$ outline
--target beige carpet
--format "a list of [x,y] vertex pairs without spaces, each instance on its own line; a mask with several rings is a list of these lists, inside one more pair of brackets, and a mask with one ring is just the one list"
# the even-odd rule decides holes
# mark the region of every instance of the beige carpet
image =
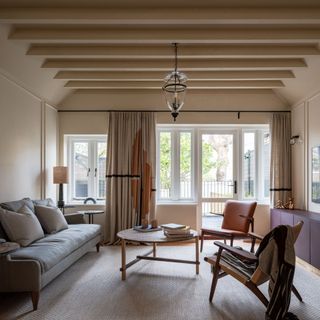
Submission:
[[[126,281],[121,281],[119,269],[120,261],[120,247],[103,247],[98,255],[94,250],[82,258],[45,288],[41,293],[38,311],[32,312],[31,302],[27,294],[1,294],[0,319],[37,319],[60,320],[64,319],[87,320],[96,319],[117,320],[134,319],[138,320],[150,319],[154,320],[199,319],[220,319],[253,320],[264,319],[265,308],[250,291],[229,276],[219,280],[213,304],[208,303],[208,297],[211,280],[210,268],[208,264],[203,261],[203,257],[211,252],[212,247],[207,244],[201,256],[200,276],[195,276],[195,266],[171,263],[142,261],[130,268],[128,272]],[[301,303],[293,296],[291,302],[291,311],[298,315],[300,319],[320,319],[320,278],[304,270],[297,268],[295,279],[296,286],[302,295],[305,302]],[[194,246],[171,247],[158,247],[158,255],[194,259]],[[129,247],[128,254],[128,260],[147,248],[144,247]]]

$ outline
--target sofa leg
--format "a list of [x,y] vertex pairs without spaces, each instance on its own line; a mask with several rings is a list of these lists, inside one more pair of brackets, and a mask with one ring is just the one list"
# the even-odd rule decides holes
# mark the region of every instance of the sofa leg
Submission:
[[39,295],[40,294],[39,291],[33,291],[32,293],[31,291],[31,296],[33,307],[34,312],[36,310],[37,310],[38,307]]
[[96,245],[96,249],[99,254],[100,248],[100,243],[97,243]]

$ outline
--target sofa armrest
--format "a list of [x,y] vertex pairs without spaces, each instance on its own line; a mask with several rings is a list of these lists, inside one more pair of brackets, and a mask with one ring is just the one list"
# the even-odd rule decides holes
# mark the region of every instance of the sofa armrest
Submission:
[[66,220],[68,224],[85,224],[86,222],[83,213],[69,213],[71,214],[66,214],[64,215]]
[[0,262],[0,292],[22,292],[24,291],[29,292],[36,291],[40,291],[41,287],[41,270],[40,263],[35,260],[27,260],[11,259],[10,253],[7,255],[1,257]]

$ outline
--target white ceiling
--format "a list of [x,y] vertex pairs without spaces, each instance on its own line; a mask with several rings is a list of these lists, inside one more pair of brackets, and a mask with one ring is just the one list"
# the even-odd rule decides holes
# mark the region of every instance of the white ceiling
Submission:
[[239,106],[245,108],[248,100],[248,108],[266,108],[269,102],[270,108],[286,108],[320,89],[320,0],[262,1],[240,1],[235,0],[207,1],[182,0],[178,1],[116,0],[107,1],[61,0],[1,0],[0,6],[0,67],[3,73],[61,109],[120,108],[165,108],[161,90],[162,80],[167,73],[173,69],[173,42],[178,42],[179,69],[185,72],[189,79],[187,108],[235,108]]

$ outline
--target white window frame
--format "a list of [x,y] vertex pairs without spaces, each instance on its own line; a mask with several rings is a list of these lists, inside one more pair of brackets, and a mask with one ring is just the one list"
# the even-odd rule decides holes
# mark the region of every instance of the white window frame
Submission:
[[[167,198],[159,198],[160,193],[161,192],[157,193],[157,202],[161,203],[172,202],[194,202],[195,200],[195,146],[195,138],[194,129],[189,127],[169,127],[157,126],[157,150],[156,154],[157,168],[157,190],[160,190],[160,151],[159,153],[160,133],[163,132],[171,132],[171,191],[172,189],[171,197]],[[184,132],[191,132],[191,191],[191,196],[188,198],[181,198],[180,195],[180,133]]]
[[[245,200],[255,200],[261,203],[270,203],[270,197],[264,197],[264,169],[265,167],[263,149],[263,137],[264,133],[269,132],[270,134],[270,130],[268,125],[256,125],[249,127],[243,127],[241,134],[241,141],[242,141],[240,154],[241,160],[240,162],[241,166],[240,172],[241,174],[241,195],[240,199]],[[244,186],[243,174],[244,166],[244,133],[252,131],[255,135],[255,175],[254,198],[244,198],[243,194]]]
[[[160,161],[159,142],[160,132],[172,132],[171,144],[172,154],[176,154],[175,158],[171,158],[171,176],[172,195],[169,199],[159,198],[160,192],[157,195],[157,203],[195,202],[201,198],[201,170],[200,166],[201,162],[201,150],[199,141],[201,134],[206,132],[210,133],[215,132],[234,132],[234,176],[237,181],[238,189],[235,198],[243,200],[255,200],[261,203],[269,203],[269,198],[264,197],[264,177],[263,144],[263,134],[270,131],[268,125],[254,124],[256,125],[221,125],[207,126],[199,125],[181,126],[177,125],[171,126],[165,125],[157,125],[157,189],[160,190]],[[192,133],[192,138],[192,175],[191,183],[192,197],[189,199],[179,199],[180,189],[175,185],[179,184],[179,171],[180,163],[179,158],[180,152],[180,148],[174,148],[180,141],[173,142],[175,139],[179,141],[177,132],[187,131]],[[255,197],[251,199],[244,199],[243,193],[244,187],[243,183],[244,149],[244,132],[255,132],[255,188],[254,193]]]
[[[68,167],[69,173],[69,183],[67,189],[67,199],[68,203],[83,203],[85,197],[75,197],[74,192],[75,192],[74,159],[74,142],[84,142],[88,143],[88,164],[90,171],[88,181],[88,197],[91,197],[97,200],[97,203],[101,203],[105,201],[105,196],[104,198],[98,197],[99,172],[97,152],[98,148],[98,143],[107,143],[107,135],[65,135],[64,139],[66,147],[65,153],[68,157],[65,157],[65,163]],[[97,169],[97,172],[94,171]]]

